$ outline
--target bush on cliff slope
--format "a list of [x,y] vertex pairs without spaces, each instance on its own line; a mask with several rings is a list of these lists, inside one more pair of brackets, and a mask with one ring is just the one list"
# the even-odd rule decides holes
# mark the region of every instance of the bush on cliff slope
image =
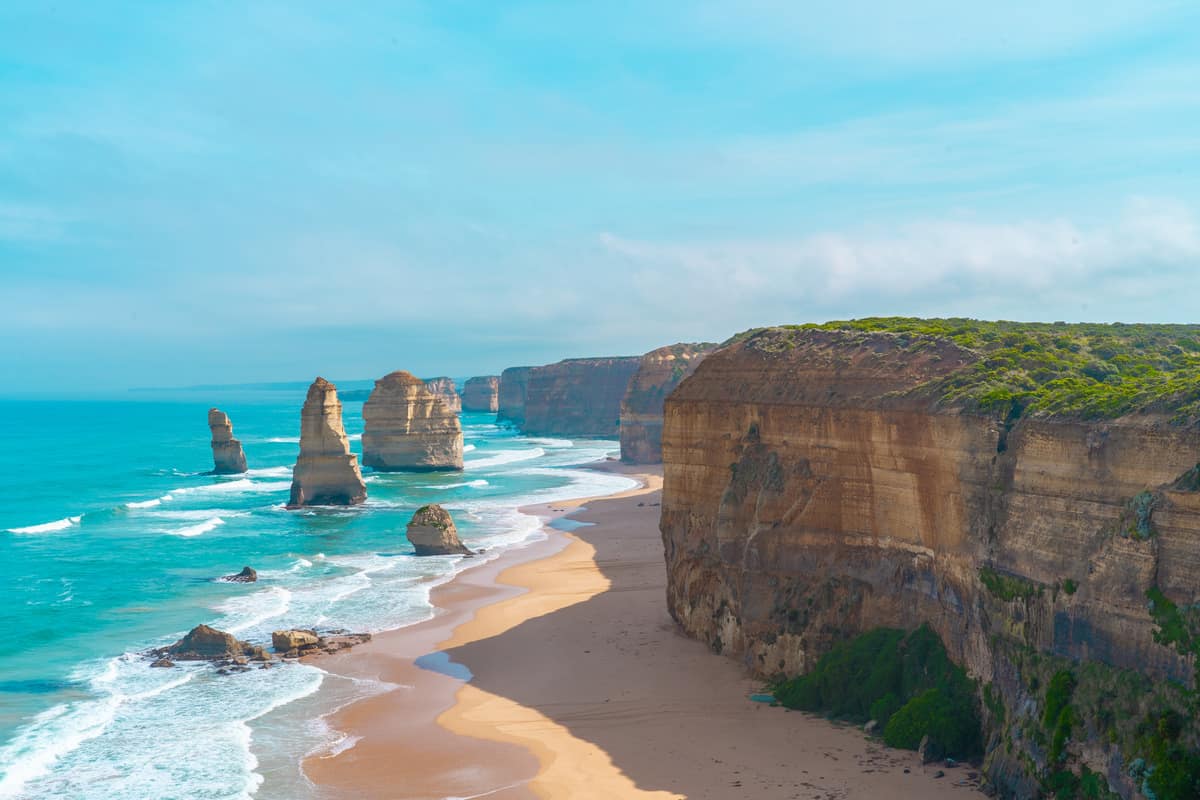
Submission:
[[979,361],[923,389],[931,390],[941,402],[1003,413],[1017,408],[1020,412],[1084,418],[1109,418],[1156,407],[1173,412],[1180,421],[1200,418],[1200,325],[1023,323],[978,321],[969,319],[867,318],[788,327],[791,333],[814,329],[890,333],[909,337],[908,348],[920,349],[935,339],[949,340],[979,354]]
[[982,751],[981,726],[974,683],[949,658],[937,634],[925,625],[912,632],[881,627],[834,646],[809,673],[774,685],[775,698],[786,707],[815,712],[860,723],[875,719],[890,746],[915,750],[925,734],[947,754],[960,758],[974,757]]

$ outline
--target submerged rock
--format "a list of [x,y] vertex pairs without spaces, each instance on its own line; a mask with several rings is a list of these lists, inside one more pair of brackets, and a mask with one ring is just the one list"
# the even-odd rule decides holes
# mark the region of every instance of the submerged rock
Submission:
[[255,570],[248,566],[244,566],[239,573],[231,575],[224,576],[220,579],[225,582],[248,583],[257,581],[257,574]]
[[319,376],[310,387],[301,414],[301,431],[300,452],[293,474],[293,480],[288,508],[295,508],[311,505],[353,505],[362,503],[366,498],[366,487],[361,475],[356,456],[351,451],[342,420],[342,408],[334,385]]
[[210,428],[214,467],[213,474],[237,474],[247,471],[247,464],[241,442],[232,435],[232,424],[227,414],[216,408],[211,408],[208,412],[208,424]]
[[429,390],[443,401],[450,412],[457,415],[462,409],[462,400],[457,390],[456,384],[452,378],[441,376],[423,381]]
[[276,631],[272,632],[272,648],[279,653],[317,645],[320,637],[312,630],[293,630]]
[[406,534],[409,541],[414,547],[418,556],[437,555],[472,555],[471,551],[462,544],[458,536],[456,526],[449,512],[436,503],[419,508],[408,525]]
[[459,470],[463,469],[463,438],[460,418],[423,382],[406,371],[395,371],[376,381],[375,387],[364,406],[363,464],[378,471],[414,471]]
[[494,413],[498,411],[498,399],[500,380],[500,376],[479,376],[470,378],[465,382],[462,394],[462,406],[465,411],[487,412]]
[[332,631],[324,635],[319,634],[312,630],[304,629],[277,630],[272,633],[272,647],[282,658],[293,659],[311,655],[335,653],[369,641],[373,637],[368,633],[350,633],[343,631]]

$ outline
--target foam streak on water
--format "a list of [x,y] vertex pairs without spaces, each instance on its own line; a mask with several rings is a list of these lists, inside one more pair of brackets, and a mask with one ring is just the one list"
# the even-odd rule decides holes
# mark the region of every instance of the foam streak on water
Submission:
[[[626,477],[576,468],[615,451],[615,442],[528,439],[494,425],[490,414],[463,415],[470,444],[467,474],[368,474],[371,498],[364,506],[286,511],[299,397],[285,403],[225,404],[244,440],[252,469],[242,476],[213,476],[204,420],[209,399],[191,405],[135,403],[95,409],[48,409],[57,425],[78,415],[89,421],[86,428],[62,430],[63,442],[48,442],[49,452],[72,453],[89,444],[94,430],[133,431],[143,439],[98,441],[96,455],[51,465],[56,483],[12,513],[0,511],[0,599],[13,612],[0,618],[0,635],[30,643],[27,648],[0,652],[0,704],[0,799],[282,798],[308,800],[314,793],[295,767],[307,753],[327,754],[355,745],[320,721],[329,707],[313,705],[327,696],[341,703],[394,686],[349,684],[314,667],[295,663],[221,677],[205,663],[153,669],[143,651],[168,644],[202,621],[257,644],[269,645],[272,630],[293,627],[379,632],[429,618],[429,592],[461,570],[542,537],[538,519],[518,512],[519,506],[610,493],[633,486]],[[451,508],[467,546],[487,551],[481,558],[415,557],[402,532],[415,508],[431,501]],[[257,584],[221,582],[246,564],[259,571]],[[352,435],[362,432],[358,406],[346,404],[346,424]],[[130,447],[128,471],[111,468],[115,447]],[[24,476],[0,474],[0,488],[21,486]],[[0,420],[34,416],[44,410],[32,406]]]

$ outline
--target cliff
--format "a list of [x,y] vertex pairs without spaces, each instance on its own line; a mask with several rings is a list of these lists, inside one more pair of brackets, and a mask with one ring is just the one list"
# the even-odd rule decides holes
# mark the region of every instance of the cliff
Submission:
[[428,384],[405,371],[396,371],[378,380],[368,400],[364,403],[363,464],[379,471],[408,471],[461,470],[463,466],[463,434],[458,414],[449,409],[443,399],[428,388]]
[[352,505],[362,503],[366,498],[366,490],[355,455],[351,453],[342,420],[342,408],[334,385],[319,376],[309,388],[301,413],[301,431],[300,452],[293,474],[293,480],[288,508],[295,508],[310,505]]
[[208,423],[211,435],[211,445],[214,463],[213,474],[235,474],[247,472],[247,464],[241,442],[233,437],[233,429],[229,416],[215,407],[208,410]]
[[640,363],[640,357],[570,359],[530,369],[526,388],[525,417],[522,429],[526,434],[614,438],[618,436],[621,403],[629,383]]
[[[1200,738],[1184,689],[1193,683],[1200,624],[1191,610],[1200,599],[1200,429],[1194,420],[1200,328],[1100,329],[1104,326],[1040,326],[1012,331],[982,325],[960,335],[950,326],[927,335],[893,322],[856,329],[771,329],[759,331],[708,356],[666,401],[663,438],[664,490],[661,522],[669,577],[668,608],[683,629],[765,677],[803,674],[837,641],[880,627],[911,629],[927,622],[980,686],[987,737],[986,774],[1005,796],[1032,797],[1060,781],[1102,780],[1127,799],[1161,786],[1173,763],[1191,764]],[[1051,679],[1073,687],[1065,732],[1047,719]],[[1170,375],[1149,387],[1144,360]]]
[[501,375],[498,393],[498,422],[503,421],[509,422],[519,427],[525,422],[525,406],[528,377],[532,367],[512,367],[504,370]]
[[694,371],[704,357],[717,346],[711,343],[687,344],[681,343],[653,350],[642,357],[637,370],[629,384],[620,408],[620,429],[621,459],[627,463],[640,464],[660,463],[662,459],[661,443],[664,400],[680,382]]
[[442,399],[449,411],[454,414],[460,413],[462,409],[462,402],[455,383],[453,379],[445,376],[429,379],[424,382],[429,390]]
[[498,400],[500,381],[500,376],[482,376],[470,378],[465,382],[462,397],[462,408],[468,411],[496,413],[499,407]]

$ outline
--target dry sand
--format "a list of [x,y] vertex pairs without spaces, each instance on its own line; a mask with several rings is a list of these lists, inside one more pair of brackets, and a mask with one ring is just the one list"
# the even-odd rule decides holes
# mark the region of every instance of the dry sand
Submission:
[[[970,770],[922,767],[914,754],[889,750],[865,738],[861,731],[748,700],[758,686],[738,664],[679,634],[665,609],[665,572],[658,523],[660,478],[642,474],[646,488],[623,496],[589,501],[569,518],[589,524],[463,573],[432,595],[439,612],[432,621],[381,636],[356,651],[321,662],[332,672],[399,683],[402,688],[354,704],[333,717],[334,726],[361,738],[355,746],[333,757],[308,759],[304,771],[332,797],[359,798],[724,798],[927,798],[979,796],[962,782]],[[568,509],[567,503],[526,509],[550,519]]]

